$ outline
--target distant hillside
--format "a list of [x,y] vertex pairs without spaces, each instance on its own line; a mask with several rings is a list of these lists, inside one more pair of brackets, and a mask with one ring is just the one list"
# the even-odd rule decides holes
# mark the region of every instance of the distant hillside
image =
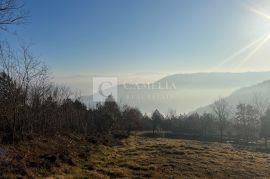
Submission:
[[[254,104],[255,100],[256,99],[261,101],[259,102],[262,102],[267,105],[270,106],[270,80],[268,80],[258,84],[247,87],[242,88],[238,90],[237,90],[227,97],[225,98],[227,102],[231,105],[232,109],[236,109],[235,108],[239,103]],[[199,108],[196,110],[194,111],[201,114],[205,112],[211,112],[211,108],[209,104],[208,106]]]
[[175,83],[177,87],[181,88],[207,88],[205,89],[212,88],[237,88],[247,86],[261,82],[270,79],[270,72],[255,72],[235,73],[217,72],[214,72],[210,73],[201,73],[181,74],[177,74],[165,77],[157,81],[158,82],[162,82],[166,81],[171,83]]
[[[147,87],[138,89],[139,85],[143,86],[145,84],[121,85],[118,86],[118,102],[121,104],[126,104],[140,108],[144,112],[150,113],[156,109],[160,109],[161,112],[166,113],[170,109],[175,109],[179,113],[187,113],[193,111],[197,108],[211,103],[219,96],[228,96],[234,91],[240,88],[253,85],[266,80],[270,80],[270,72],[248,72],[244,73],[203,73],[183,74],[179,74],[168,76],[148,85],[150,85],[150,89]],[[84,101],[89,101],[93,97],[84,97]],[[170,89],[164,89],[168,85]],[[160,86],[163,89],[156,89]],[[90,104],[94,105],[91,101]]]

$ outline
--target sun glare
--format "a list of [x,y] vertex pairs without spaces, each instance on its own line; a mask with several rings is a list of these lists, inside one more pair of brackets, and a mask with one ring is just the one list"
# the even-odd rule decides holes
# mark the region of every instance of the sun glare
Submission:
[[270,20],[270,15],[264,12],[264,10],[253,7],[249,7],[248,9],[252,12],[255,13],[255,14],[267,19]]
[[[240,60],[238,59],[239,62],[238,63],[232,70],[236,70],[241,69],[241,67],[251,60],[252,56],[253,57],[269,42],[270,38],[270,29],[269,32],[265,34],[259,38],[254,40],[249,44],[246,45],[238,50],[230,56],[221,62],[217,67],[219,69],[226,66],[228,64],[235,60],[241,56],[243,58]],[[264,9],[254,5],[252,6],[247,6],[247,9],[254,14],[259,17],[269,20],[269,25],[270,23],[270,14],[266,13],[267,11]]]
[[268,35],[254,47],[255,48],[251,50],[245,58],[241,60],[241,62],[235,67],[240,67],[244,65],[244,64],[250,60],[250,58],[254,56],[263,46],[267,43],[269,39],[269,35]]

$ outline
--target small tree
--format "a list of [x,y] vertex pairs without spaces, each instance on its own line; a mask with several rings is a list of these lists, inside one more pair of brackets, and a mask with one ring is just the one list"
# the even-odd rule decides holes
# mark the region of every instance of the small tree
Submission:
[[125,107],[125,108],[123,112],[123,118],[124,122],[123,126],[127,132],[129,134],[132,130],[136,131],[140,129],[141,125],[142,114],[139,110],[139,109],[126,106]]
[[200,117],[198,113],[194,113],[190,115],[189,115],[184,122],[184,128],[187,133],[192,133],[197,135],[200,134],[201,130],[200,119]]
[[257,92],[256,91],[253,95],[252,104],[253,104],[252,106],[258,111],[260,119],[263,115],[264,115],[269,105],[269,100],[266,99],[261,93]]
[[110,122],[111,132],[113,132],[113,130],[120,130],[121,126],[118,125],[120,122],[122,115],[121,117],[121,112],[119,107],[117,103],[111,94],[106,99],[103,106],[103,111],[111,120]]
[[261,119],[261,127],[260,136],[264,138],[265,140],[265,146],[267,149],[267,143],[268,139],[270,136],[270,109],[268,109],[265,114]]
[[153,134],[155,134],[155,132],[161,123],[161,122],[163,119],[164,118],[162,114],[156,109],[153,113],[152,116],[152,126]]
[[254,107],[250,105],[240,104],[237,107],[236,117],[235,118],[237,123],[238,129],[240,136],[244,138],[246,142],[249,142],[251,139],[256,140],[258,135],[258,127],[260,122],[259,119],[259,111]]
[[201,117],[200,115],[201,127],[201,132],[203,136],[206,136],[208,133],[213,131],[214,122],[214,118],[212,114],[208,113],[204,113]]
[[228,120],[227,122],[229,115],[229,105],[225,99],[221,98],[219,98],[219,99],[215,101],[213,105],[211,106],[218,123],[218,127],[220,134],[220,142],[223,142],[223,137],[224,131],[226,127]]

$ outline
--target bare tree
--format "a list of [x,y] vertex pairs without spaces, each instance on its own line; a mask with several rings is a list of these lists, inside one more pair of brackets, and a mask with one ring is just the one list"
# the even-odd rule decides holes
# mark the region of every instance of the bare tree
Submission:
[[242,104],[238,104],[240,105],[237,105],[237,110],[235,118],[238,130],[238,132],[242,138],[244,138],[247,143],[251,140],[257,141],[258,136],[259,132],[259,121],[260,119],[259,112],[256,108],[251,105]]
[[132,130],[135,131],[140,129],[141,125],[141,123],[140,123],[143,116],[139,110],[139,109],[127,106],[124,106],[123,114],[123,118],[122,127],[127,130],[127,134],[129,134]]
[[24,10],[24,5],[18,0],[0,0],[0,29],[5,30],[6,32],[8,25],[16,24],[14,25],[17,25],[23,23],[24,23],[25,18],[26,18],[28,13]]
[[220,134],[220,141],[223,142],[223,139],[224,131],[226,127],[228,120],[227,122],[229,115],[229,105],[225,99],[223,98],[218,98],[211,107],[218,122],[218,126]]
[[30,53],[28,48],[24,47],[21,48],[21,53],[17,55],[16,53],[12,51],[9,45],[6,43],[0,45],[0,69],[2,73],[6,77],[5,83],[1,83],[5,86],[6,95],[9,100],[5,102],[5,107],[6,109],[3,115],[7,116],[7,127],[9,130],[13,143],[16,138],[23,137],[25,132],[34,124],[30,119],[29,112],[29,107],[31,107],[34,101],[38,100],[41,102],[45,100],[45,96],[48,91],[47,70],[46,66],[41,63]]
[[261,118],[265,113],[266,111],[269,107],[269,102],[262,94],[258,92],[254,92],[253,95],[252,104],[258,111]]
[[[7,141],[11,139],[13,143],[14,142],[15,134],[15,130],[17,119],[17,112],[20,105],[20,99],[21,95],[19,91],[20,91],[17,85],[18,73],[18,61],[10,47],[6,42],[5,44],[1,44],[0,49],[0,68],[2,75],[2,81],[1,85],[4,90],[3,89],[2,94],[5,98],[0,99],[2,100],[2,107],[5,110],[1,113],[2,117],[6,119],[6,124],[3,126],[6,126],[7,130],[4,137]],[[3,99],[8,99],[6,100]]]
[[214,119],[213,115],[209,113],[204,113],[204,114],[200,116],[201,126],[201,132],[202,136],[206,136],[209,133],[215,130],[213,130]]
[[266,115],[262,116],[261,120],[262,122],[260,134],[262,138],[263,137],[265,140],[265,146],[267,149],[267,142],[270,136],[270,109],[268,109],[265,114]]
[[154,135],[156,131],[159,127],[160,127],[161,123],[164,118],[162,114],[156,109],[152,114],[152,130]]

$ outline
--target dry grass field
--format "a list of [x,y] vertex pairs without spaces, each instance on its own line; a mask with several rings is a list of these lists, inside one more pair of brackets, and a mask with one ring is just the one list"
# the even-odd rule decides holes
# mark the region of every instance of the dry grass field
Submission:
[[71,172],[64,177],[70,177],[74,176],[81,177],[87,176],[93,178],[173,178],[258,178],[270,178],[270,155],[261,153],[256,153],[234,148],[233,146],[227,144],[211,143],[204,143],[197,141],[174,139],[159,138],[155,139],[136,137],[133,136],[123,142],[123,145],[113,147],[99,146],[94,150],[87,160],[79,162],[77,169],[67,170]]
[[[22,147],[24,153],[28,151],[28,156],[27,161],[31,163],[25,163],[26,169],[25,176],[30,176],[36,178],[42,177],[49,178],[129,178],[152,178],[156,179],[173,178],[263,178],[270,178],[270,154],[258,153],[236,148],[228,144],[208,143],[191,140],[158,138],[147,138],[131,136],[130,138],[123,140],[121,144],[110,147],[103,145],[95,146],[91,146],[86,143],[77,143],[71,140],[62,141],[63,144],[59,150],[54,149],[51,153],[42,154],[42,146],[48,146],[45,142],[34,150],[38,150],[39,156],[36,156],[36,163],[33,163],[35,152]],[[41,156],[46,159],[42,161],[48,160],[47,165],[41,165]],[[59,153],[67,147],[73,149],[69,152]],[[14,159],[20,164],[23,157]],[[16,176],[11,172],[9,176]],[[47,147],[45,151],[50,151]],[[20,176],[24,176],[22,172]]]

